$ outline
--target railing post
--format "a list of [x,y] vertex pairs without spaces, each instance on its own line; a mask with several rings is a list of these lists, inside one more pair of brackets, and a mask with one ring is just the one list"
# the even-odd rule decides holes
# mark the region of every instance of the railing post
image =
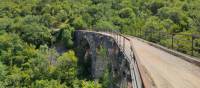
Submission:
[[150,35],[150,41],[154,40],[153,39],[152,35],[153,37],[153,30],[151,30]]
[[192,37],[192,48],[191,46],[192,50],[192,57],[194,54],[194,40],[195,38],[193,34]]
[[120,38],[119,43],[120,47],[122,47],[121,42],[121,35],[119,35]]
[[123,36],[123,51],[125,51],[125,38]]
[[135,36],[137,36],[137,32],[135,28]]
[[119,34],[117,32],[118,40],[117,41],[119,45]]
[[158,38],[159,44],[161,39],[160,31],[158,32],[159,34],[158,33]]
[[119,35],[119,40],[120,38],[119,43],[120,48],[121,46],[121,35]]
[[140,38],[142,38],[142,31],[140,27]]
[[114,31],[115,38],[115,42],[117,40],[117,36],[115,32]]
[[[122,40],[121,39],[122,39],[122,36],[120,35],[120,46],[122,47]],[[120,33],[121,34],[121,33]]]
[[117,39],[117,45],[118,43],[118,33],[116,33]]
[[139,31],[137,28],[136,33],[136,37],[138,37],[138,32],[139,34],[138,30]]
[[174,49],[174,34],[172,34],[172,49]]

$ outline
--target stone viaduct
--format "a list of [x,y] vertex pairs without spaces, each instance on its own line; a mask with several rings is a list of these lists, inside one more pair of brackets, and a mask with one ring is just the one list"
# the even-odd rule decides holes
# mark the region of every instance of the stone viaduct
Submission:
[[77,51],[78,56],[80,57],[79,64],[86,64],[90,61],[89,66],[85,66],[89,74],[90,73],[91,78],[96,79],[96,80],[104,76],[105,69],[109,69],[109,78],[112,82],[110,88],[199,88],[200,78],[199,79],[200,67],[200,59],[184,54],[162,46],[136,37],[123,35],[116,32],[109,31],[105,32],[86,31],[80,30],[75,32],[75,45],[78,50]]
[[[110,69],[112,74],[110,76],[111,80],[114,82],[112,86],[114,88],[119,88],[130,87],[131,85],[131,76],[130,67],[128,62],[125,56],[122,52],[119,47],[115,41],[112,37],[108,36],[98,33],[82,31],[76,31],[75,34],[75,42],[76,48],[78,48],[77,53],[78,51],[78,56],[82,59],[80,60],[83,64],[84,62],[86,63],[89,56],[91,59],[91,67],[89,70],[93,79],[98,79],[103,76],[104,71],[108,66]],[[102,46],[105,50],[106,55],[107,56],[103,57],[99,54],[99,51]]]

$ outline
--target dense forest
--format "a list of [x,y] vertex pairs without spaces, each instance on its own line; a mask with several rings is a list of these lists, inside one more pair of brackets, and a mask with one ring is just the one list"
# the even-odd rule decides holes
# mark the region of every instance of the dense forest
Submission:
[[[77,71],[78,68],[77,63],[78,59],[74,53],[73,40],[73,32],[76,30],[89,30],[98,29],[102,30],[106,29],[113,30],[117,30],[124,34],[137,35],[136,31],[142,31],[141,35],[148,35],[144,34],[150,30],[168,33],[174,33],[179,34],[183,33],[190,34],[200,34],[200,0],[0,0],[0,88],[50,88],[107,88],[109,85],[105,74],[104,80],[106,81],[97,83],[87,78],[79,78]],[[62,40],[67,50],[63,53],[59,53],[54,45]],[[169,46],[168,42],[172,41],[168,39],[157,40],[155,34],[150,40]],[[184,51],[190,49],[187,43],[180,42],[186,45],[181,47],[186,49],[181,51],[186,53],[190,53],[190,51]],[[196,40],[199,47],[200,40]],[[191,40],[188,37],[183,37],[187,40]],[[53,57],[57,61],[51,61]],[[196,50],[196,52],[200,52],[200,50]],[[181,37],[178,34],[177,37]]]

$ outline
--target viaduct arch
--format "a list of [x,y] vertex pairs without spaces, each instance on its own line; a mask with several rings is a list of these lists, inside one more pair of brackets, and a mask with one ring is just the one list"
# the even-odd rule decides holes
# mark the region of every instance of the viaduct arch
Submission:
[[[90,61],[89,66],[87,70],[90,74],[91,72],[91,78],[96,79],[98,79],[103,76],[104,71],[107,67],[107,65],[110,69],[111,73],[110,77],[112,81],[113,80],[114,83],[113,83],[112,87],[117,88],[127,87],[129,88],[131,84],[131,76],[130,67],[128,62],[125,56],[122,52],[113,38],[109,36],[103,35],[98,33],[81,31],[76,31],[74,35],[75,39],[75,45],[78,50],[77,49],[77,54],[80,59],[79,61],[83,63],[87,63],[88,65],[88,61]],[[105,57],[101,57],[100,53],[99,55],[99,50],[103,47],[105,50],[106,55]],[[89,57],[89,60],[88,59]]]

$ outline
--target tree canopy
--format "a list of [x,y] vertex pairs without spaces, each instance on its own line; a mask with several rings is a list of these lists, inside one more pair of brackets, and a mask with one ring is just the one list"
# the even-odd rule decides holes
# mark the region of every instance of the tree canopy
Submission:
[[[140,36],[144,36],[149,40],[163,45],[170,46],[171,39],[165,38],[158,39],[160,35],[158,32],[163,32],[169,34],[177,34],[175,37],[185,40],[192,40],[188,37],[179,35],[178,34],[200,34],[200,0],[1,0],[0,3],[0,87],[19,88],[23,87],[38,88],[104,88],[111,82],[106,79],[109,74],[107,73],[103,79],[107,80],[105,83],[94,82],[93,80],[80,80],[77,75],[77,57],[73,50],[73,32],[76,30],[94,30],[96,29],[103,30],[107,29],[120,31],[122,33],[130,35],[138,36],[139,31],[141,32]],[[173,46],[186,54],[191,53],[190,44],[182,41],[175,41],[184,46]],[[63,42],[65,47],[67,47],[67,51],[59,55],[54,46],[57,42]],[[200,39],[196,39],[194,45],[200,48]],[[153,36],[149,32],[151,31],[156,31]],[[195,53],[200,53],[200,50],[195,50]]]

